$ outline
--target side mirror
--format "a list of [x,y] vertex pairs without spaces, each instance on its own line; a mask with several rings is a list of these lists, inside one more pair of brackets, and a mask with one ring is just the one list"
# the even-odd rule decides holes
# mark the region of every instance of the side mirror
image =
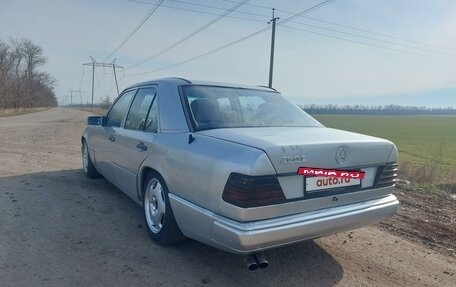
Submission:
[[87,124],[90,125],[105,125],[107,117],[105,116],[89,116],[87,120]]

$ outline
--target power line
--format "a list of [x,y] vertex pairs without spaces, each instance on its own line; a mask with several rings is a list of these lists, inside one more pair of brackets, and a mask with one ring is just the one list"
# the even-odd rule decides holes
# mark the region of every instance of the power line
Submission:
[[102,83],[106,75],[104,72],[104,69],[103,71],[103,75],[102,73],[101,78],[97,76],[96,75],[97,79],[96,78],[97,85],[95,86],[95,90],[99,90],[98,89]]
[[[323,30],[347,35],[365,39],[394,45],[418,50],[439,54],[443,51],[434,50],[405,44],[377,38],[367,36],[339,30],[324,27],[291,20],[290,22],[314,28]],[[302,18],[309,19],[320,22],[360,31],[364,32],[368,32],[372,34],[408,42],[418,44],[424,45],[432,47],[440,47],[433,45],[427,44],[420,42],[406,39],[389,35],[352,27],[318,19],[307,16],[301,16]],[[185,3],[189,5],[193,5],[198,6],[211,8],[214,9],[223,10],[225,9],[213,6],[196,4],[184,1],[172,0],[168,0],[174,2]],[[229,16],[235,18],[257,22],[262,22],[264,21],[248,18],[243,17]],[[265,17],[265,15],[256,13],[245,12],[241,11],[235,11],[239,13]],[[207,12],[198,10],[194,10],[184,9],[194,12],[206,14],[210,14],[214,15],[216,13]],[[244,6],[258,6],[265,9],[268,8],[267,6],[255,5],[247,4]],[[134,2],[151,3],[137,0],[128,0]],[[231,3],[234,1],[228,0],[223,1]],[[286,13],[293,14],[293,13],[285,11]]]
[[[441,53],[443,52],[425,48],[419,47],[377,38],[352,33],[319,26],[296,21],[290,21],[298,24],[324,30],[366,39],[395,45],[434,53]],[[445,49],[445,47],[438,46],[390,35],[344,25],[333,22],[318,19],[306,16],[302,16],[302,18],[337,26],[362,32],[407,42],[430,47],[435,47],[439,49]],[[218,10],[225,10],[224,8],[201,4],[198,4],[185,1],[175,0],[169,0],[167,1],[181,3],[188,5],[213,9]],[[213,15],[218,15],[217,13],[171,6],[161,5],[164,7],[181,10],[189,11],[197,13]],[[262,17],[267,17],[267,15],[256,13],[240,11],[233,11],[237,13]],[[227,16],[227,17],[256,22],[264,22],[260,20],[250,18],[233,16]],[[150,2],[137,0],[129,0],[127,1],[152,5],[155,4]],[[257,7],[265,9],[270,9],[269,7],[260,5],[248,4],[244,4],[247,6]],[[277,9],[279,11],[289,14],[294,14],[288,11]],[[237,3],[236,1],[230,0],[222,0],[229,3]],[[447,50],[456,52],[456,50],[446,49]]]
[[[273,8],[271,7],[255,4],[247,4],[244,6],[259,8],[266,9],[270,11]],[[235,1],[233,0],[220,0],[220,1],[232,3]],[[294,14],[292,13],[290,12],[290,14]],[[279,11],[278,9],[275,10]]]
[[[147,74],[175,67],[206,56],[214,53],[229,47],[253,37],[270,29],[270,25],[266,27],[248,35],[231,42],[212,50],[206,52],[188,59],[171,65],[156,69],[148,71],[131,74],[127,74],[126,76],[134,76]],[[336,0],[327,0],[322,2],[300,12],[281,21],[278,23],[284,23],[289,21],[295,18],[315,10],[335,1]]]
[[287,18],[277,23],[284,23],[290,21],[295,18],[298,17],[320,8],[331,3],[335,1],[336,0],[327,0],[315,5],[308,9],[302,11]]
[[444,53],[448,54],[450,53],[434,50],[432,49],[419,47],[405,44],[392,41],[388,40],[380,39],[372,37],[357,34],[349,32],[346,32],[334,29],[327,28],[315,25],[304,23],[297,21],[290,21],[291,23],[295,23],[301,25],[310,27],[327,31],[332,32],[338,33],[346,35],[360,38],[390,44],[407,48],[409,48],[423,51],[428,52],[439,54]]
[[[114,84],[111,88],[107,93],[107,94],[111,94],[112,92],[116,87],[116,83],[114,83]],[[120,83],[123,79],[125,76],[125,75],[123,72],[120,76],[119,80],[118,78],[118,83]]]
[[[307,30],[285,25],[282,24],[287,21],[301,25],[360,38],[369,40],[391,44],[408,48],[420,50],[439,54],[437,51],[386,40],[338,30],[291,20],[294,18],[299,17],[306,19],[357,31],[394,39],[402,41],[449,51],[456,51],[455,49],[404,38],[392,35],[354,27],[333,22],[306,16],[302,13],[295,14],[285,10],[275,9],[283,13],[292,14],[293,16],[286,19],[280,23],[283,27],[321,36],[354,43],[381,49],[392,50],[402,53],[418,56],[429,57],[439,59],[443,58],[408,51],[399,49],[394,49],[390,47],[336,36]],[[265,28],[237,40],[224,45],[220,47],[180,62],[167,66],[153,70],[134,74],[128,74],[125,76],[132,76],[146,74],[160,71],[172,68],[217,52],[224,49],[255,36],[269,29]],[[167,5],[162,4],[161,7],[192,12],[202,14],[218,16],[224,15],[218,13]],[[225,11],[225,8],[176,0],[168,0],[168,2],[174,2],[192,6]],[[225,15],[223,16],[229,18],[239,19],[247,21],[264,23],[262,20],[231,15]],[[262,17],[269,17],[266,15],[238,10],[233,12],[234,13]],[[267,6],[245,3],[243,5],[247,7],[253,7],[270,10],[271,8]],[[155,5],[159,3],[136,0],[129,0],[127,1],[151,5]],[[230,0],[218,0],[231,3],[238,3],[238,1]],[[139,63],[127,68],[131,68],[143,63]],[[309,9],[313,9],[320,8],[314,6]],[[157,54],[152,57],[158,56],[158,52]],[[326,1],[319,4],[325,3]]]
[[165,0],[160,0],[143,18],[137,25],[129,34],[118,46],[112,53],[103,60],[103,62],[105,62],[110,58],[126,44],[129,40],[140,28],[151,16],[159,7],[163,2]]
[[127,74],[126,76],[131,76],[142,75],[152,73],[163,70],[169,69],[189,62],[203,57],[209,55],[238,43],[253,37],[270,29],[269,25],[268,27],[264,28],[246,36],[217,48],[206,52],[197,56],[188,59],[171,65],[160,68],[153,70],[131,74]]
[[83,81],[85,73],[84,66],[83,67],[80,80],[79,82],[78,89],[81,90],[81,88]]
[[[218,16],[222,15],[220,13],[212,12],[205,11],[187,8],[171,6],[162,4],[161,7],[166,8],[177,10],[193,12],[195,13],[202,14]],[[266,21],[243,17],[230,15],[226,15],[225,18],[239,19],[247,21],[263,23],[266,22]],[[154,3],[144,1],[134,0],[129,0],[127,1],[145,4],[151,5]],[[270,16],[259,14],[257,14],[257,16],[261,16],[265,18],[266,20]],[[221,8],[217,8],[217,10],[223,10],[225,11],[227,9]],[[244,12],[238,11],[234,11],[242,14],[246,12]],[[188,5],[192,5],[199,6],[199,4],[190,4]],[[254,13],[250,13],[248,14],[252,14]],[[216,8],[215,6],[214,9]]]
[[[414,44],[435,48],[441,50],[445,50],[449,52],[456,52],[456,49],[410,39],[393,35],[346,25],[334,22],[301,15],[302,18],[305,19],[339,27],[365,33],[402,41]],[[380,39],[370,37],[332,29],[310,24],[294,21],[292,22],[307,26],[343,34],[350,35],[361,38],[365,37],[370,40],[383,42],[414,49],[436,53],[441,53],[434,50],[412,46],[401,43]],[[167,0],[171,2],[183,3],[189,5],[219,10],[225,10],[223,8],[177,0]],[[216,15],[216,13],[192,9],[188,9],[179,7],[161,5],[165,7],[173,9],[182,10],[203,14]],[[238,11],[235,11],[235,13],[250,15],[266,18],[268,15],[250,12]],[[226,17],[255,22],[263,22],[263,21],[255,19],[230,15]],[[243,6],[252,7],[271,10],[271,7],[248,3]],[[127,1],[142,3],[151,5],[155,3],[145,1],[135,0],[129,0]],[[295,13],[285,10],[277,9],[275,10],[283,13],[292,15]],[[237,3],[235,0],[218,0],[229,3]]]
[[[324,27],[292,20],[290,22],[314,28],[328,31],[352,36],[369,40],[386,43],[418,50],[427,51],[433,53],[440,54],[445,52],[405,44],[377,38],[362,35],[329,28]],[[427,44],[420,42],[375,32],[370,31],[373,34],[377,34],[382,36],[387,37],[418,44],[425,45],[432,47],[438,47],[438,46]],[[220,14],[205,11],[168,6],[162,5],[162,7],[193,12],[203,14],[214,15],[218,15]],[[250,18],[234,16],[230,15],[225,17],[238,19],[255,22],[263,23],[265,21]],[[349,27],[344,25],[339,25],[335,23],[317,19],[306,16],[301,16],[302,18],[307,19],[311,19],[325,23],[330,23],[343,27]],[[154,3],[136,0],[130,0],[128,1],[148,4],[152,4]],[[216,9],[223,10],[225,9],[212,6],[203,5],[195,4],[197,6],[205,6],[210,7]],[[363,31],[367,32],[367,30],[359,29],[351,27],[351,29],[356,30]],[[264,16],[266,15],[254,13],[247,13],[250,14],[260,16]],[[192,6],[192,3],[183,1],[174,1],[177,2],[185,2]],[[378,45],[369,45],[373,47],[378,47]],[[235,11],[238,13],[243,13],[245,12],[239,11]],[[224,0],[227,2],[234,2],[232,1]],[[244,6],[252,6],[247,4]],[[452,51],[450,48],[446,50]],[[358,43],[353,40],[352,42]],[[265,5],[260,7],[266,7]],[[287,27],[292,29],[292,27]],[[335,37],[332,38],[336,39]],[[341,39],[342,40],[346,38]]]
[[133,68],[146,62],[164,53],[177,46],[196,35],[201,32],[205,30],[223,18],[227,15],[241,6],[247,2],[249,0],[244,0],[239,2],[229,9],[217,17],[213,19],[204,25],[197,29],[180,40],[163,49],[149,57],[131,66],[126,68],[127,69]]
[[307,16],[304,16],[303,18],[319,22],[337,26],[362,32],[373,34],[380,36],[386,37],[403,41],[418,44],[436,48],[447,50],[455,52],[456,50],[456,49],[445,47],[438,45],[423,42],[409,39],[389,34],[377,32],[375,31],[364,29],[346,25],[341,24],[329,21],[319,19]]
[[[126,14],[122,21],[119,22],[116,26],[110,34],[109,32],[109,36],[104,35],[106,36],[104,37],[105,41],[105,45],[106,43],[106,39],[108,39],[112,38],[118,33],[121,28],[121,27],[125,26],[125,22],[126,23],[128,19],[131,15],[132,14],[135,7],[133,5],[130,9],[128,13],[124,13]],[[108,59],[109,58],[105,59],[108,60]],[[106,50],[108,50],[107,48]]]
[[426,57],[445,60],[446,58],[438,57],[436,56],[417,53],[404,50],[397,49],[393,49],[390,47],[383,46],[359,41],[345,38],[337,36],[331,35],[326,34],[318,32],[306,30],[301,28],[294,27],[286,25],[280,25],[283,27],[304,32],[321,36],[340,40],[359,44],[372,47],[384,49],[388,50],[392,50],[403,53],[418,56]]
[[[214,10],[225,11],[226,9],[227,8],[218,7],[204,4],[200,4],[186,1],[176,0],[169,0],[166,2],[173,2],[182,4],[187,5],[199,7],[212,9]],[[243,14],[253,16],[268,17],[268,15],[261,14],[250,12],[242,11],[236,10],[238,11],[233,11],[233,13]],[[151,2],[138,0],[129,0],[127,1],[133,2],[151,5],[156,4]],[[181,9],[181,7],[178,7],[166,5],[162,5],[162,7],[166,7],[170,8]],[[230,3],[238,3],[238,1],[230,1]],[[249,5],[245,3],[244,3],[243,5]],[[197,11],[199,12],[199,10],[196,10]]]
[[[67,93],[66,97],[70,97],[70,101],[72,106],[73,104],[73,94],[75,94],[79,95],[80,103],[81,106],[82,104],[82,96],[83,92],[79,89],[80,90],[76,90],[70,89]],[[65,101],[66,103],[66,98]]]
[[[367,33],[389,38],[403,41],[416,44],[432,47],[440,49],[447,50],[452,52],[456,52],[456,49],[448,47],[445,47],[441,45],[437,45],[432,43],[428,43],[411,39],[409,39],[390,34],[378,32],[376,31],[360,28],[342,24],[330,21],[320,19],[309,16],[301,16],[302,18],[318,22],[341,27],[348,29],[355,30],[361,32]],[[244,5],[246,6],[260,8],[270,10],[271,7],[261,5],[249,4]],[[294,12],[289,11],[280,9],[276,9],[276,11],[287,14],[294,14]],[[231,3],[235,0],[219,0],[225,2]]]
[[[371,40],[392,44],[409,48],[422,50],[437,53],[439,52],[428,49],[406,45],[399,43],[356,34],[323,27],[315,25],[307,24],[292,20],[297,17],[311,18],[303,15],[335,0],[332,1],[325,1],[301,12],[293,15],[277,23],[284,27],[309,33],[321,36],[359,44],[372,47],[384,49],[391,51],[393,48],[389,47],[355,40],[317,32],[316,32],[285,25],[283,24],[287,22],[295,23],[329,31],[335,32]],[[126,76],[132,76],[148,74],[172,68],[212,54],[255,36],[266,31],[270,28],[267,27],[234,41],[217,48],[174,64],[149,71],[131,74],[127,74]],[[445,58],[397,49],[393,50],[401,53],[403,53],[418,56],[440,59],[444,59]],[[409,40],[411,42],[415,42],[418,44],[425,44],[421,42]],[[197,11],[193,12],[206,13],[208,12]],[[396,37],[400,40],[407,40],[402,38]],[[387,34],[377,33],[384,36]],[[246,4],[246,6],[253,6],[250,4]],[[234,2],[232,1],[224,0],[227,2]],[[359,29],[358,30],[363,31],[363,29]],[[374,35],[376,33],[371,31]],[[321,22],[327,22],[326,20]],[[394,36],[390,37],[394,39]]]

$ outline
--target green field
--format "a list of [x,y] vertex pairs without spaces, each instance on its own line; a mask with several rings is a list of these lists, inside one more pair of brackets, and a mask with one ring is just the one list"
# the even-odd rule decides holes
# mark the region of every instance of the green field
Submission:
[[312,115],[318,120],[326,126],[376,136],[390,140],[396,144],[398,148],[400,157],[400,162],[403,166],[407,164],[419,168],[425,165],[428,169],[435,168],[445,171],[446,177],[445,182],[452,182],[456,181],[456,116],[370,116],[362,115],[358,116],[354,115]]

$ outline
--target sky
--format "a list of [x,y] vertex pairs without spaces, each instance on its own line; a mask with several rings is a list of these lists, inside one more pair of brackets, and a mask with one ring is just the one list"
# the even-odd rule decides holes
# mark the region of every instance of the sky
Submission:
[[[253,85],[268,85],[271,32],[269,21],[272,17],[272,7],[279,18],[276,30],[273,87],[299,105],[314,104],[354,104],[375,105],[392,104],[434,107],[456,107],[456,0],[337,0],[288,21],[288,18],[322,2],[310,0],[301,1],[181,0],[165,0],[157,7],[158,0],[39,0],[3,0],[0,12],[0,40],[7,41],[8,37],[19,38],[25,37],[42,47],[48,62],[42,69],[58,80],[55,90],[60,104],[69,103],[68,90],[82,90],[82,99],[73,98],[73,102],[91,102],[92,67],[82,65],[91,62],[91,56],[98,62],[110,63],[116,58],[116,64],[125,68],[117,70],[120,90],[135,83],[163,77],[176,77]],[[112,100],[117,96],[112,69],[95,68],[95,103],[108,96]],[[156,9],[138,30],[127,40],[128,36],[155,6]],[[263,29],[267,30],[222,49],[217,49]],[[195,34],[202,26],[207,28]],[[227,15],[216,21],[222,13]],[[227,10],[237,6],[231,13]]]

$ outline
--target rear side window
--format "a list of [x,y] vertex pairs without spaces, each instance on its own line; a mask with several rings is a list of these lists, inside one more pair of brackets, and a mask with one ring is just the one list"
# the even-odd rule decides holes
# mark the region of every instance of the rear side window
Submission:
[[156,133],[158,130],[158,104],[156,98],[153,102],[148,115],[146,122],[145,131],[148,132]]
[[151,110],[151,106],[153,102],[156,95],[156,88],[144,88],[139,90],[132,104],[125,123],[125,129],[138,130],[142,131],[145,127],[150,125],[150,123],[147,119],[148,115]]
[[109,112],[107,116],[107,119],[106,126],[111,127],[120,127],[123,118],[127,111],[132,98],[137,90],[131,90],[121,95]]

